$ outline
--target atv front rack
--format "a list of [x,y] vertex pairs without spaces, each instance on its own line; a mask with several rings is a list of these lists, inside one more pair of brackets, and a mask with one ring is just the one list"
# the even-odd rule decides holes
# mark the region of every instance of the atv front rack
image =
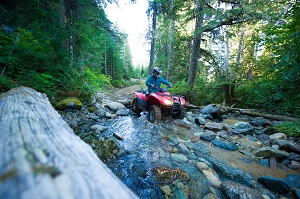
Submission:
[[[173,102],[172,110],[171,115],[173,117],[179,116],[180,114],[181,109],[182,107],[181,100],[181,96],[170,95],[164,94],[157,94],[161,96],[166,96],[171,98]],[[175,100],[176,97],[179,100]]]

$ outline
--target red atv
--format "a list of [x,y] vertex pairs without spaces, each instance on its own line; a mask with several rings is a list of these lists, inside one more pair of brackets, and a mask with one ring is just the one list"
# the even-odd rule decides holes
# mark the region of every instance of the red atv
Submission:
[[132,110],[136,113],[140,114],[141,113],[143,109],[148,111],[149,112],[148,117],[149,121],[152,122],[160,122],[161,120],[161,116],[170,116],[173,118],[178,119],[176,118],[183,119],[185,116],[185,111],[184,107],[185,103],[185,99],[181,96],[176,96],[169,93],[167,88],[161,88],[159,92],[149,94],[149,91],[143,89],[139,91],[134,92],[135,96],[137,96],[133,99],[132,106]]

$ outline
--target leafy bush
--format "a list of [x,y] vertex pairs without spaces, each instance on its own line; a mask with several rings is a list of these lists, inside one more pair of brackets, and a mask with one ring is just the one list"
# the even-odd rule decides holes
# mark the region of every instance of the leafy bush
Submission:
[[280,124],[275,126],[275,127],[277,130],[278,131],[284,133],[289,136],[298,137],[300,137],[300,121],[298,120],[299,121],[284,122]]

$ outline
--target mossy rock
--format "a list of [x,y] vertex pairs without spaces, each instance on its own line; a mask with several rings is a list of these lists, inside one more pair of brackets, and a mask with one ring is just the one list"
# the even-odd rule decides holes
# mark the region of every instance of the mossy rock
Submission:
[[96,111],[96,107],[94,106],[89,106],[87,107],[88,111],[92,112]]
[[83,105],[80,100],[76,97],[69,97],[67,98],[66,98],[60,101],[56,104],[56,108],[62,110],[69,108],[72,109],[80,109],[84,106]]

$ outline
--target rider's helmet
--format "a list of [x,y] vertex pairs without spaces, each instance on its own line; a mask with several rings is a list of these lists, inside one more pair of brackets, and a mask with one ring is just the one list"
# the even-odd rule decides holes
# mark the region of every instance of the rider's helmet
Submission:
[[153,75],[157,78],[159,78],[161,72],[162,72],[158,67],[154,67],[153,70]]

